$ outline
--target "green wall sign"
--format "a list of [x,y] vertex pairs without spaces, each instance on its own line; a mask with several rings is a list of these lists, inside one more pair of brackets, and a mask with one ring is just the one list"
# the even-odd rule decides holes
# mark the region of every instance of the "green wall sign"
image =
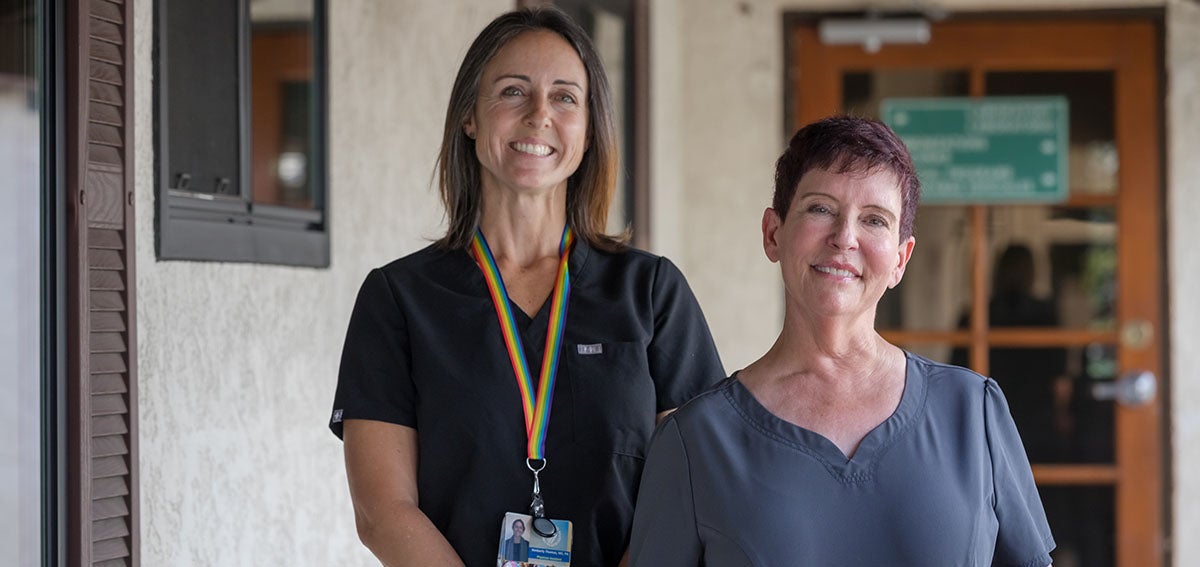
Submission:
[[905,142],[913,158],[922,186],[922,204],[977,203],[1044,203],[1066,201],[1068,194],[1068,104],[1065,97],[989,97],[971,98],[883,99],[882,118]]

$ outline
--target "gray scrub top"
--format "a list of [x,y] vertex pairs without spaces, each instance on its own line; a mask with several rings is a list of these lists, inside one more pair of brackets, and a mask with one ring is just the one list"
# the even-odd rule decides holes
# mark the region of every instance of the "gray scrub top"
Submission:
[[891,566],[1047,566],[1054,544],[1023,447],[1004,397],[994,381],[962,368],[939,363],[908,353],[905,388],[896,412],[864,438],[850,461],[825,437],[780,419],[763,407],[734,375],[669,416],[654,434],[639,492],[631,545],[631,566]]

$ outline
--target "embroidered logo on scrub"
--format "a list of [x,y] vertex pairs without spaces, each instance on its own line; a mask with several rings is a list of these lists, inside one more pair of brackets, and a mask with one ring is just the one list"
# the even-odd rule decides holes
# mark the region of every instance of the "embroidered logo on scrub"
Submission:
[[581,355],[597,355],[603,353],[603,349],[602,344],[577,344],[577,353]]
[[332,419],[332,423],[339,423],[343,421],[343,409],[336,409],[333,413]]

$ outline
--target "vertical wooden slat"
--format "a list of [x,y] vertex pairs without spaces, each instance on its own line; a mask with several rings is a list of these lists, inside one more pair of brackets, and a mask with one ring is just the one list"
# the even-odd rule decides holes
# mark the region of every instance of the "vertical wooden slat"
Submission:
[[971,278],[972,282],[970,336],[971,334],[970,364],[973,369],[984,375],[990,375],[990,366],[988,342],[989,306],[987,274],[989,260],[987,230],[987,207],[982,205],[970,205],[970,227],[972,256],[971,261]]
[[[986,376],[990,375],[990,352],[988,347],[989,305],[988,265],[990,261],[988,231],[988,207],[981,205],[970,205],[971,269],[971,285],[970,332],[971,336],[970,361],[971,368]],[[981,66],[973,66],[970,71],[969,96],[974,97],[982,97],[986,95],[986,70]]]
[[[1161,195],[1160,110],[1162,102],[1158,97],[1157,39],[1154,26],[1148,23],[1126,23],[1114,33],[1116,67],[1115,136],[1119,156],[1117,222],[1119,228],[1117,274],[1119,293],[1116,308],[1120,330],[1133,326],[1147,325],[1154,337],[1142,344],[1123,340],[1118,356],[1121,371],[1149,370],[1162,381],[1162,343],[1157,334],[1164,328],[1161,311]],[[1159,395],[1151,403],[1136,407],[1116,405],[1116,458],[1119,474],[1116,496],[1117,565],[1159,566],[1163,556],[1163,505],[1160,487],[1163,450],[1161,433],[1163,400]]]
[[132,177],[132,79],[129,62],[133,61],[131,4],[98,0],[66,0],[67,21],[65,158],[68,196],[68,299],[70,313],[68,335],[68,436],[69,482],[68,559],[71,566],[138,566],[140,545],[138,522],[136,351]]

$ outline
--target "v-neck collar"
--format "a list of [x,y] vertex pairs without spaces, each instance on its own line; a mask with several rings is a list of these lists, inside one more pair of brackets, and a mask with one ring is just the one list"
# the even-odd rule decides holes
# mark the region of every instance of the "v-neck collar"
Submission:
[[[453,264],[446,276],[456,282],[444,282],[452,285],[456,284],[460,291],[466,294],[490,300],[490,295],[481,270],[468,248],[448,253]],[[570,271],[572,288],[587,284],[590,279],[590,274],[588,270],[588,261],[593,253],[592,247],[582,238],[576,238],[568,260]],[[537,319],[541,311],[547,307],[548,299],[531,319]],[[519,315],[529,319],[528,315],[518,309]]]
[[849,459],[832,441],[817,433],[784,420],[772,413],[756,399],[734,374],[725,390],[725,396],[742,417],[756,429],[778,442],[804,453],[821,462],[833,477],[844,483],[858,483],[872,480],[876,466],[898,438],[904,434],[924,411],[927,395],[926,375],[915,368],[916,359],[905,350],[906,364],[904,389],[898,406],[888,418],[869,432],[860,443],[853,457]]
[[[464,249],[451,254],[454,261],[452,278],[456,280],[465,294],[478,297],[490,303],[491,299],[482,271],[469,250]],[[523,341],[544,341],[549,312],[550,297],[549,296],[532,316],[523,311],[514,301],[509,300],[515,321],[523,336]],[[577,238],[574,243],[568,260],[572,289],[578,289],[589,282],[588,262],[593,252],[592,248],[583,238]]]

